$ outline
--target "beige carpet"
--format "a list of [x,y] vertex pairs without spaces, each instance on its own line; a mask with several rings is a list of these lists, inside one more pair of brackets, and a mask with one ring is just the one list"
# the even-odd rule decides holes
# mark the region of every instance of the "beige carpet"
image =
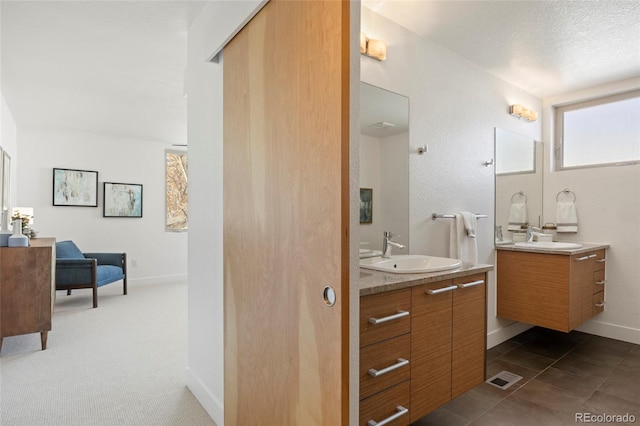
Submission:
[[0,425],[41,426],[97,425],[140,426],[175,425],[214,425],[214,423],[185,385],[187,355],[187,286],[185,282],[164,284],[129,284],[129,294],[123,297],[121,283],[114,283],[99,289],[99,308],[91,309],[91,290],[74,290],[70,297],[64,292],[57,292],[52,330],[49,334],[47,349],[41,352],[39,334],[5,337],[0,355]]

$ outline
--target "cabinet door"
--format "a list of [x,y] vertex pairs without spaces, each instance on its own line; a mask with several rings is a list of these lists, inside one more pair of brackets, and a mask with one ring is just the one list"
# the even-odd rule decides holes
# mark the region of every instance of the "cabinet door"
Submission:
[[412,288],[411,348],[411,423],[422,417],[441,405],[449,401],[451,397],[451,353],[452,331],[452,301],[453,293],[457,288],[450,280],[419,286]]
[[485,273],[456,279],[452,282],[459,287],[453,293],[453,327],[452,350],[452,398],[455,398],[485,380],[486,328],[486,282]]

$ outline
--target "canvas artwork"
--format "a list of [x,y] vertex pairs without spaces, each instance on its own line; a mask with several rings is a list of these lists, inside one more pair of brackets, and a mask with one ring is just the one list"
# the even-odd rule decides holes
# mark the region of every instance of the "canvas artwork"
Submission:
[[138,184],[104,182],[103,201],[103,217],[123,217],[142,218],[142,190],[143,186]]
[[165,229],[168,231],[182,232],[188,230],[188,160],[187,153],[183,151],[178,151],[166,150],[165,162],[166,208],[166,216]]
[[70,206],[97,207],[98,181],[98,171],[77,170],[53,168],[53,206]]

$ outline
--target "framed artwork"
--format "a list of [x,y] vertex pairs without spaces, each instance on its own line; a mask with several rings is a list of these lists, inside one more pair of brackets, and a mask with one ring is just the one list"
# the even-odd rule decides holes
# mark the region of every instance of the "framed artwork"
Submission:
[[187,231],[188,227],[188,161],[187,152],[175,150],[165,150],[165,230],[171,232],[182,232]]
[[360,224],[368,224],[372,223],[372,188],[360,188]]
[[103,201],[103,217],[119,217],[142,218],[143,185],[139,184],[120,183],[104,182]]
[[0,198],[1,202],[0,206],[0,210],[10,210],[10,188],[11,190],[10,181],[11,159],[8,153],[4,150],[0,150],[1,163],[0,170],[1,170],[0,177],[1,184],[0,189]]
[[93,171],[53,168],[53,206],[69,206],[92,207],[97,207],[98,189],[98,171]]

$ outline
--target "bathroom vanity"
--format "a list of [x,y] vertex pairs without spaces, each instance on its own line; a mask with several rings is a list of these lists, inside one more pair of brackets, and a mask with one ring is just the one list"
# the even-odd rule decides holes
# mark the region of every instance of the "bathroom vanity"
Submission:
[[464,263],[459,269],[419,274],[398,274],[360,269],[360,425],[367,426],[370,420],[379,423],[389,419],[389,425],[408,425],[485,380],[486,338],[486,273],[494,268],[490,265]]
[[564,332],[569,332],[604,310],[605,296],[605,269],[607,244],[582,244],[581,248],[569,250],[542,250],[505,245],[496,247],[497,253],[497,316]]

